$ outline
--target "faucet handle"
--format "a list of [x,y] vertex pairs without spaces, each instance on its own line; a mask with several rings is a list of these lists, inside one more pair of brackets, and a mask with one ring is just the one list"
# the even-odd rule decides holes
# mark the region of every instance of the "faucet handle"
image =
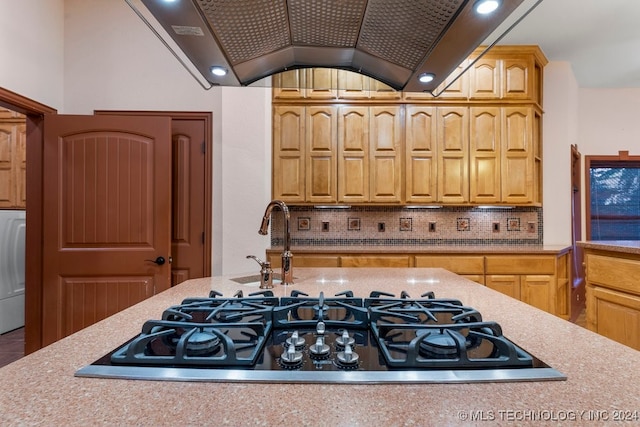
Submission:
[[264,262],[255,256],[253,255],[247,255],[247,259],[251,258],[255,260],[259,264],[261,268],[260,275],[260,289],[273,289],[273,284],[272,282],[273,278],[273,272],[271,268],[271,264],[268,260]]
[[246,258],[248,259],[252,259],[256,261],[261,267],[265,267],[264,266],[265,263],[259,258],[253,255],[247,255]]

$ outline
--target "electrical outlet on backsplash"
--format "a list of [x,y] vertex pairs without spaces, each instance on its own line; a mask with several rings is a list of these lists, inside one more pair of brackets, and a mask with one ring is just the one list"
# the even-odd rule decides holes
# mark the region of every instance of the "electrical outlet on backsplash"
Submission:
[[[435,209],[411,209],[398,206],[354,206],[347,209],[327,207],[319,208],[308,206],[289,206],[291,223],[291,245],[296,246],[331,246],[354,245],[382,246],[417,245],[542,245],[542,207],[515,207],[511,208],[491,207],[443,207]],[[281,215],[273,215],[271,225],[271,246],[282,246],[283,219]]]

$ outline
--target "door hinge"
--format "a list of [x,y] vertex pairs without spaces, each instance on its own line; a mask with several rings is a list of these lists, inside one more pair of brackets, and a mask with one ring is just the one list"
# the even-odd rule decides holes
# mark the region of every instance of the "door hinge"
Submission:
[[202,154],[205,154],[206,152],[206,145],[204,141],[201,144],[201,150]]
[[201,240],[202,244],[205,244],[205,234],[203,231],[201,235]]

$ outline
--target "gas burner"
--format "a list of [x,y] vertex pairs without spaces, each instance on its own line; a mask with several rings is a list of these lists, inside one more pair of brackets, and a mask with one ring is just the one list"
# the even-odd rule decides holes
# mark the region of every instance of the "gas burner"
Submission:
[[364,307],[362,298],[356,298],[352,296],[352,292],[348,291],[337,294],[333,297],[325,297],[322,291],[317,298],[313,298],[300,291],[293,291],[290,297],[284,297],[280,299],[280,305],[273,308],[273,319],[275,328],[314,328],[318,321],[322,321],[329,327],[335,328],[368,329],[368,310]]
[[195,331],[189,335],[185,346],[186,352],[188,356],[203,356],[212,355],[216,353],[220,347],[221,343],[220,339],[215,335],[203,330],[199,331]]
[[446,330],[440,330],[430,331],[421,330],[417,331],[417,336],[423,336],[420,341],[419,348],[420,355],[424,357],[441,358],[445,358],[450,359],[458,357],[459,350],[456,341],[451,335],[457,332]]

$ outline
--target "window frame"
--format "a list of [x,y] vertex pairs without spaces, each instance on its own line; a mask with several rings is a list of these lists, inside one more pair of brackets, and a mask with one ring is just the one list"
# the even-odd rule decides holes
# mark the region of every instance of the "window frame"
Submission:
[[591,232],[591,174],[590,172],[592,167],[609,167],[618,168],[625,167],[625,165],[632,164],[636,167],[640,167],[640,155],[634,155],[630,156],[628,151],[619,151],[617,155],[589,155],[585,156],[585,216],[586,240],[590,241],[592,239]]

